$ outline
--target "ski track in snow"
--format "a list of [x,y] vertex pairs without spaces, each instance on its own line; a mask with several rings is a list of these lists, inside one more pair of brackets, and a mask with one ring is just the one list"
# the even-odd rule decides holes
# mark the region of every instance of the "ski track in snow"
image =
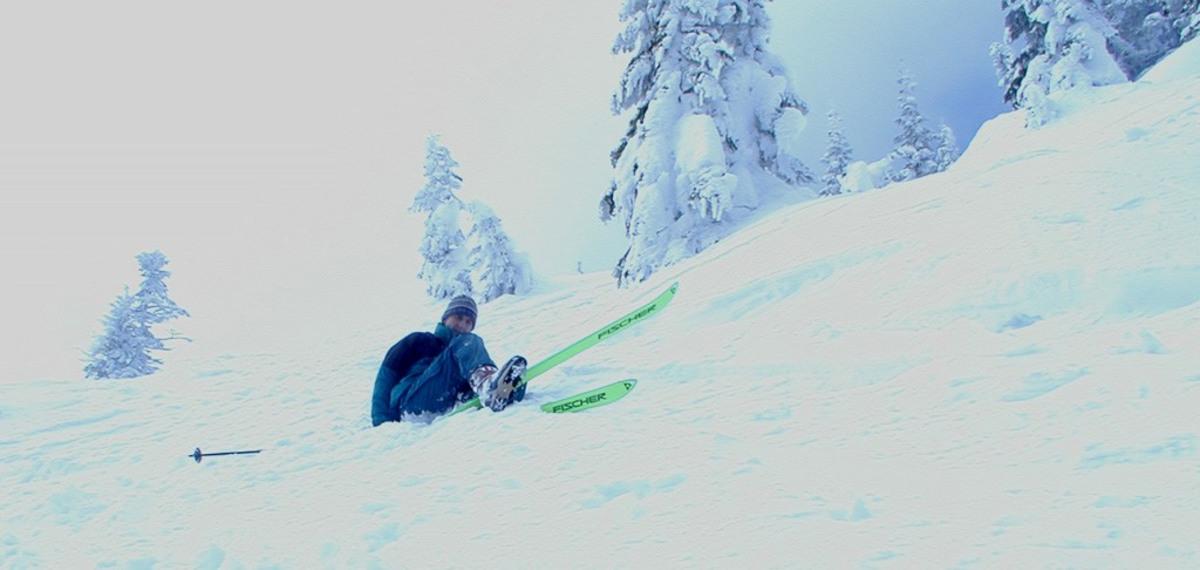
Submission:
[[[483,308],[480,330],[497,360],[519,351],[535,361],[680,281],[681,291],[668,310],[579,356],[531,384],[528,401],[497,416],[480,411],[427,425],[391,424],[370,430],[369,399],[375,370],[388,344],[417,326],[386,316],[279,353],[248,345],[245,353],[204,354],[200,348],[168,354],[165,370],[146,380],[104,382],[59,379],[24,382],[0,403],[0,567],[192,567],[597,566],[1016,567],[1039,566],[1194,567],[1200,564],[1200,459],[1195,411],[1200,403],[1200,250],[1197,233],[1200,140],[1199,81],[1194,78],[1100,89],[1093,104],[1040,131],[1024,131],[1016,113],[993,120],[952,171],[877,191],[790,206],[631,291],[617,291],[605,275],[580,276],[528,299],[504,298]],[[641,379],[637,390],[619,403],[583,414],[543,415],[536,404],[630,376]],[[264,448],[262,455],[191,460],[196,444],[208,451]]]

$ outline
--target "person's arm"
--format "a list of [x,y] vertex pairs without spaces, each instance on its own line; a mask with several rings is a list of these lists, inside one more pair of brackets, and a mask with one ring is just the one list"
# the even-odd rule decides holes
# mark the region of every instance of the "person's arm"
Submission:
[[408,367],[412,362],[413,345],[416,341],[419,333],[412,333],[391,347],[382,362],[376,378],[373,391],[371,412],[373,427],[388,421],[398,421],[396,410],[392,409],[390,403],[391,392],[395,386],[402,378]]

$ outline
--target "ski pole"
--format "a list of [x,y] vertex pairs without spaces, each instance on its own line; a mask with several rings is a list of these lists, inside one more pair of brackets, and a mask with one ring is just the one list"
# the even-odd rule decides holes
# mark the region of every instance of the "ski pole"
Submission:
[[225,452],[219,452],[203,453],[200,448],[196,448],[190,456],[198,463],[200,463],[203,457],[231,455],[258,454],[263,450],[249,450]]

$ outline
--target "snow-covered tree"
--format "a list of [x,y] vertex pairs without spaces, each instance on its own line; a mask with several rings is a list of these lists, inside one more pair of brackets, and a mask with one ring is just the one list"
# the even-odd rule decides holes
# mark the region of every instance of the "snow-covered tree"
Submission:
[[164,254],[158,251],[140,253],[137,257],[143,279],[138,291],[131,295],[127,288],[112,305],[110,312],[103,321],[106,330],[95,341],[84,370],[88,378],[130,378],[152,374],[163,362],[149,355],[149,350],[167,350],[163,341],[178,337],[157,338],[149,327],[189,314],[168,297],[165,280],[171,273],[163,269],[169,262]]
[[831,111],[827,114],[828,124],[828,148],[821,161],[826,165],[826,172],[821,178],[823,186],[820,195],[836,195],[844,192],[841,180],[847,173],[847,167],[852,161],[852,150],[842,130],[841,117],[835,111]]
[[417,275],[426,282],[428,294],[437,299],[443,299],[462,294],[471,294],[473,289],[467,257],[466,240],[459,221],[463,204],[454,192],[461,188],[462,178],[453,170],[460,165],[452,156],[448,148],[440,144],[438,137],[432,135],[427,138],[425,170],[426,184],[417,192],[410,210],[419,213],[427,213],[425,232],[420,245],[420,251],[425,261]]
[[992,53],[1006,101],[1027,111],[1027,123],[1031,126],[1039,126],[1053,119],[1058,113],[1049,95],[1079,87],[1105,85],[1127,81],[1126,76],[1108,49],[1108,41],[1119,34],[1093,0],[1001,0],[1006,20],[1006,31],[1003,43],[992,44]]
[[955,136],[952,129],[943,122],[939,132],[939,144],[936,153],[937,170],[940,172],[946,171],[958,158],[960,153]]
[[1181,44],[1190,41],[1200,34],[1200,0],[1185,0],[1180,14],[1176,16],[1176,25],[1180,30]]
[[156,324],[180,317],[189,316],[188,312],[177,305],[168,295],[165,280],[171,273],[163,269],[169,262],[164,254],[158,251],[140,253],[137,257],[143,279],[138,291],[134,296],[135,300],[146,313],[148,317],[147,324]]
[[[1005,100],[1017,108],[1031,109],[1032,123],[1043,122],[1053,117],[1053,108],[1046,105],[1049,94],[1081,85],[1105,85],[1139,77],[1143,72],[1173,50],[1195,36],[1200,19],[1200,0],[1002,0],[1002,7],[1006,15],[1006,42],[992,45],[992,52],[1005,94]],[[1033,86],[1025,78],[1030,76]],[[1013,52],[1019,46],[1020,54]]]
[[1197,14],[1200,3],[1195,0],[1100,0],[1102,11],[1118,33],[1109,39],[1108,46],[1128,78],[1134,79],[1187,40],[1187,26]]
[[619,19],[627,25],[616,39],[612,52],[632,54],[612,100],[614,114],[631,111],[630,128],[610,156],[615,176],[599,207],[603,221],[622,216],[630,246],[613,271],[620,285],[644,280],[657,268],[698,252],[733,230],[738,218],[762,205],[764,193],[809,183],[814,177],[799,158],[798,135],[804,127],[807,107],[794,93],[781,63],[767,51],[769,21],[762,0],[625,0]]
[[909,70],[902,70],[898,82],[901,91],[898,98],[899,116],[895,121],[901,132],[893,139],[896,145],[891,153],[892,163],[890,178],[894,181],[899,182],[910,180],[938,172],[937,149],[941,141],[926,127],[926,120],[919,111],[915,95],[916,82]]
[[432,135],[427,138],[425,170],[426,184],[417,192],[410,211],[421,213],[431,213],[446,201],[457,200],[454,192],[461,188],[462,178],[453,170],[460,165],[452,156],[448,148],[440,144],[438,136]]
[[466,244],[466,238],[461,229],[460,220],[461,207],[458,199],[445,201],[429,214],[425,226],[425,233],[420,246],[420,251],[425,260],[418,276],[426,282],[428,294],[436,299],[445,299],[460,295],[469,295],[473,293]]
[[165,350],[163,343],[152,333],[148,321],[152,318],[127,289],[112,304],[110,312],[103,321],[105,332],[96,339],[84,369],[86,377],[96,379],[123,379],[149,375],[157,370],[162,361],[151,356],[149,350]]
[[1041,2],[1035,4],[1022,0],[1001,0],[1005,18],[1005,30],[1003,42],[996,42],[991,45],[990,50],[1000,85],[1003,89],[1003,100],[1015,108],[1020,108],[1018,93],[1027,74],[1030,62],[1045,51],[1045,38],[1047,26],[1031,17],[1031,9],[1040,8]]
[[469,265],[474,273],[477,292],[484,303],[506,294],[520,293],[526,290],[531,282],[530,269],[525,257],[517,252],[511,240],[502,228],[500,220],[490,208],[479,202],[474,202],[471,206],[471,212],[474,222],[470,237],[475,245],[471,249],[469,257]]

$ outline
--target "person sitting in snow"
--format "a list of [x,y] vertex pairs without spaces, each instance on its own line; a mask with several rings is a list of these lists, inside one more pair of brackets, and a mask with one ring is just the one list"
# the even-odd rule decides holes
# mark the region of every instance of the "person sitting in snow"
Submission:
[[373,427],[386,422],[418,419],[426,421],[450,411],[459,404],[478,396],[481,403],[494,411],[500,411],[512,402],[523,400],[525,385],[516,386],[525,370],[526,360],[516,355],[499,371],[487,352],[483,339],[473,333],[478,314],[476,303],[469,296],[458,296],[451,300],[434,332],[413,332],[392,346],[385,356],[375,380],[371,411]]

